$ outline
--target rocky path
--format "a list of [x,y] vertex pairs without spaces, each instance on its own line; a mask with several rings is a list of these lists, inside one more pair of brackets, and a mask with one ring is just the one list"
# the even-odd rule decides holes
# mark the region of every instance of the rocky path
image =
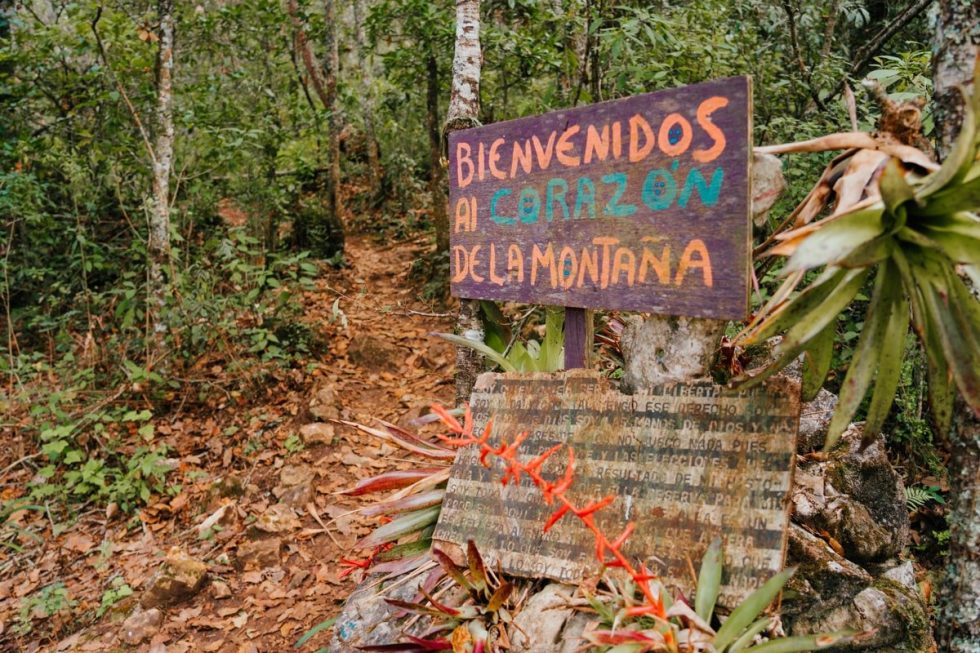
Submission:
[[[328,339],[327,353],[247,399],[233,397],[207,414],[184,414],[158,421],[155,432],[170,446],[179,492],[157,500],[134,517],[83,511],[74,525],[0,562],[0,651],[120,651],[248,653],[291,650],[303,634],[338,612],[355,579],[343,576],[339,558],[353,555],[352,544],[369,530],[365,522],[346,513],[360,502],[336,495],[336,491],[387,468],[413,466],[400,452],[328,421],[338,418],[369,422],[373,416],[401,423],[424,412],[431,400],[451,400],[452,347],[427,334],[450,329],[450,321],[421,301],[407,275],[412,261],[425,249],[424,241],[381,245],[361,237],[348,243],[349,268],[327,275],[304,298],[309,322]],[[299,650],[316,651],[327,643],[326,631],[310,636]],[[60,597],[64,589],[65,605],[43,605]]]

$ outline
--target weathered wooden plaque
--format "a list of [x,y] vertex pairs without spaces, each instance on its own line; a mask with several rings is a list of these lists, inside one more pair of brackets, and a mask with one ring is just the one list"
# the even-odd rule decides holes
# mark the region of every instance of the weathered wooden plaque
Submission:
[[750,249],[751,82],[749,77],[734,77],[464,130],[449,134],[451,249],[451,288],[454,296],[589,308],[619,309],[723,319],[744,319],[748,308]]
[[[722,535],[725,557],[722,604],[733,605],[782,568],[789,522],[788,497],[791,488],[799,415],[799,386],[781,377],[749,391],[732,391],[710,383],[681,383],[657,387],[636,395],[622,395],[594,372],[577,371],[554,375],[482,375],[470,400],[477,424],[482,426],[492,415],[494,443],[528,429],[531,434],[520,450],[525,462],[559,442],[574,448],[577,468],[570,496],[582,505],[613,493],[619,498],[599,514],[597,521],[611,538],[619,534],[629,519],[637,524],[625,551],[639,560],[655,558],[650,566],[669,583],[690,589],[689,556],[696,568],[711,538]],[[545,505],[538,489],[525,478],[520,485],[501,486],[503,464],[497,459],[489,470],[479,464],[477,448],[462,449],[454,465],[434,538],[451,550],[472,538],[487,558],[510,574],[574,582],[598,571],[593,535],[571,515],[545,535],[541,530],[554,507]],[[549,479],[562,475],[568,456],[555,454],[543,468]]]

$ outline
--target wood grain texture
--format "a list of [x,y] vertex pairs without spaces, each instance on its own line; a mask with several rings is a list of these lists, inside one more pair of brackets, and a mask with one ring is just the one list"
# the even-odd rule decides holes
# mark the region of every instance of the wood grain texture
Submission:
[[746,77],[734,77],[455,132],[449,136],[451,251],[451,288],[454,296],[593,308],[618,309],[722,319],[743,319],[748,309],[750,249],[751,80]]

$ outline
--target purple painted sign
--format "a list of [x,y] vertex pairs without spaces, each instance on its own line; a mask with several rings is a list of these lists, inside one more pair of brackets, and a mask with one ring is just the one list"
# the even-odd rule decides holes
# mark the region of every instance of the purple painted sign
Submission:
[[618,309],[724,319],[744,319],[748,306],[750,255],[750,189],[751,79],[734,77],[454,132],[449,135],[451,250],[451,289],[455,296],[590,308]]

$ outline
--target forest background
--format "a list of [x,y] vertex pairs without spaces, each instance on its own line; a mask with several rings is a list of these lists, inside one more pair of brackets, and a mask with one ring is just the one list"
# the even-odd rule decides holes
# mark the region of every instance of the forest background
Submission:
[[[423,237],[432,241],[426,255],[390,264],[410,268],[419,293],[439,312],[447,305],[448,235],[443,128],[451,84],[455,6],[445,0],[243,1],[0,0],[0,296],[3,337],[3,438],[15,444],[0,454],[0,469],[29,469],[29,482],[4,483],[0,543],[17,552],[26,542],[23,522],[8,518],[29,506],[43,506],[48,518],[32,528],[34,537],[69,521],[81,505],[129,514],[180,488],[156,427],[169,413],[207,409],[217,397],[245,402],[281,378],[309,373],[328,343],[296,298],[330,270],[345,267],[345,238],[366,236],[384,244]],[[754,142],[759,145],[799,140],[851,128],[842,94],[865,78],[878,81],[893,100],[929,99],[935,3],[924,0],[697,0],[670,2],[591,0],[484,0],[479,122],[486,123],[732,75],[751,74],[754,80]],[[898,397],[886,430],[893,457],[903,469],[917,520],[916,549],[927,566],[940,566],[948,533],[944,518],[946,453],[929,423],[922,355],[914,352],[905,362]],[[807,192],[832,154],[783,157],[788,189],[757,233],[760,241]],[[829,386],[840,383],[864,317],[860,301],[840,321]],[[861,130],[873,130],[879,105],[857,90],[857,116]],[[752,306],[760,306],[775,283],[778,267],[761,279]],[[923,135],[932,137],[933,117],[926,104]],[[330,319],[344,319],[335,303]]]

